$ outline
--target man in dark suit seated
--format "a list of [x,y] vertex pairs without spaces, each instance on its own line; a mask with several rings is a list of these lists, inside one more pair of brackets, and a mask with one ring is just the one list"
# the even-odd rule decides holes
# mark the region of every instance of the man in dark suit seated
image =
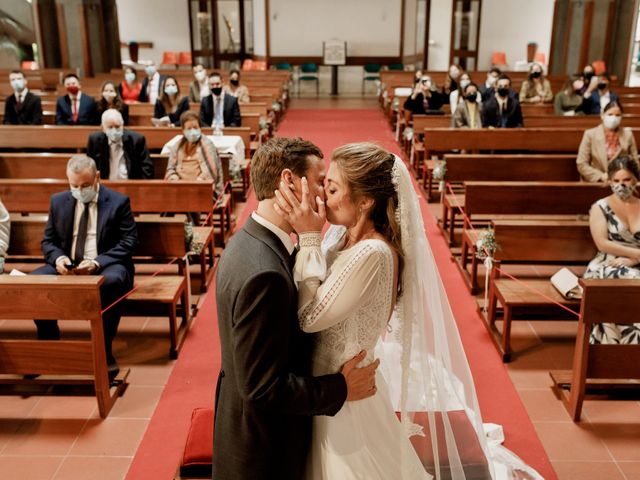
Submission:
[[239,127],[241,124],[241,118],[240,111],[237,99],[231,95],[225,94],[223,87],[221,76],[219,73],[215,72],[209,76],[209,83],[211,94],[205,97],[201,100],[200,115],[201,123],[206,126],[212,126],[216,129],[224,127]]
[[503,73],[498,79],[496,83],[495,94],[487,99],[483,104],[481,115],[483,128],[518,128],[523,127],[523,118],[520,104],[518,98],[517,93],[511,90],[511,79]]
[[[104,281],[100,288],[102,308],[108,307],[132,288],[134,280],[134,268],[132,257],[138,241],[136,225],[131,210],[129,198],[100,184],[100,175],[93,160],[85,155],[73,155],[66,168],[71,191],[60,192],[52,196],[42,244],[46,265],[35,270],[32,274],[45,275],[103,275]],[[112,352],[112,342],[116,334],[121,314],[120,304],[116,304],[103,313],[103,320],[106,356],[111,380],[117,375],[119,369]],[[59,340],[60,332],[57,322],[50,320],[36,320],[38,340]]]
[[619,98],[617,94],[610,90],[611,77],[606,71],[597,77],[597,81],[592,81],[584,95],[585,101],[583,107],[587,114],[595,115],[599,115],[610,102],[619,102]]
[[67,94],[58,98],[56,105],[56,125],[97,125],[99,121],[97,113],[97,106],[94,98],[81,93],[81,85],[78,78],[75,74],[67,74],[63,81]]
[[489,98],[495,94],[495,86],[498,79],[502,73],[500,69],[496,67],[492,67],[487,73],[487,77],[484,83],[479,86],[479,90],[481,94],[482,102],[486,102]]
[[9,76],[10,83],[14,94],[7,97],[5,104],[4,118],[3,123],[9,125],[42,125],[42,107],[40,97],[28,91],[27,84],[27,80],[22,72],[17,70],[11,72]]
[[148,103],[155,105],[161,94],[160,90],[165,80],[165,76],[160,74],[157,70],[156,64],[152,62],[145,67],[146,77],[143,79],[138,100],[141,103]]
[[102,178],[112,180],[135,179],[154,179],[154,166],[149,154],[144,136],[130,130],[123,128],[123,118],[119,110],[109,109],[102,114],[102,131],[91,133],[88,139],[86,154],[94,160]]

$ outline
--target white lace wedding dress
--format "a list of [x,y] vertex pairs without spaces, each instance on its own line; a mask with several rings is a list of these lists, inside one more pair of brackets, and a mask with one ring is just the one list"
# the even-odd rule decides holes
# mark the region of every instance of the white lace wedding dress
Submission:
[[[380,240],[366,240],[340,252],[345,240],[346,228],[331,226],[321,244],[320,234],[303,234],[300,239],[300,251],[297,256],[294,275],[299,287],[299,317],[302,330],[316,335],[313,363],[313,375],[320,375],[337,372],[344,363],[363,350],[368,351],[362,366],[373,361],[376,343],[385,330],[392,311],[394,280],[392,253],[388,245]],[[307,480],[394,479],[430,479],[411,444],[408,437],[393,408],[388,389],[382,375],[378,373],[376,379],[377,393],[368,399],[346,403],[334,417],[314,416],[312,443],[307,470]]]

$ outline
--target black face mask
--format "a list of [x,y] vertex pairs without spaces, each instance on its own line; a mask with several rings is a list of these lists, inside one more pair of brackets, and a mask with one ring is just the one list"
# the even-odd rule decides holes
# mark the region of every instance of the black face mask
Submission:
[[509,94],[510,89],[508,88],[498,88],[497,91],[498,95],[504,98],[505,96],[506,98]]
[[590,81],[594,74],[593,72],[583,72],[583,75],[586,81]]
[[218,96],[220,95],[222,91],[222,87],[214,87],[216,88],[211,88],[211,91],[213,95]]
[[531,78],[540,78],[541,76],[541,72],[537,71],[531,73]]
[[472,103],[476,101],[477,97],[477,94],[473,93],[465,96],[465,98],[467,101]]
[[239,80],[230,79],[230,84],[234,86],[238,86],[240,82],[239,81]]
[[600,90],[604,90],[608,88],[608,83],[603,82],[599,82],[601,83],[598,83],[598,89]]

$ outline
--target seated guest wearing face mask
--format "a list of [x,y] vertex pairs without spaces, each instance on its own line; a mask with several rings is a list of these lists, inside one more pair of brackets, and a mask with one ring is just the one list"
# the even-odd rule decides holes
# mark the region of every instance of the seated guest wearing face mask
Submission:
[[[469,74],[465,72],[459,78],[459,83],[458,88],[450,93],[449,98],[449,102],[450,106],[451,114],[454,115],[458,106],[458,105],[465,96],[464,91],[466,87],[472,83],[471,78]],[[478,105],[481,101],[481,95],[477,91],[477,86],[475,90],[477,94],[477,99]]]
[[413,114],[424,115],[442,115],[445,113],[441,111],[442,106],[447,102],[448,96],[437,91],[431,79],[428,75],[423,75],[420,81],[417,83],[411,96],[407,98],[404,104],[404,109],[409,111]]
[[[637,161],[627,156],[620,156],[609,164],[607,170],[607,179],[613,193],[599,200],[592,205],[589,215],[590,230],[598,252],[588,266],[583,278],[600,279],[640,279],[640,199],[634,195],[640,176],[640,168]],[[603,323],[594,325],[589,340],[590,344],[640,344],[640,323],[628,324]]]
[[634,135],[630,128],[622,128],[621,123],[623,109],[617,102],[611,102],[605,107],[601,116],[602,124],[585,131],[580,145],[576,162],[579,171],[583,180],[590,182],[606,182],[608,164],[617,158],[625,155],[637,160],[638,153]]
[[138,80],[136,71],[131,67],[126,67],[124,70],[124,79],[118,86],[118,91],[124,102],[138,102],[141,93],[142,85]]
[[521,107],[515,92],[511,90],[511,83],[510,79],[506,74],[502,74],[497,81],[495,94],[483,103],[481,115],[483,127],[487,128],[516,128],[523,127],[523,120]]
[[478,100],[480,96],[478,92],[478,88],[475,83],[470,83],[462,87],[462,81],[459,90],[462,91],[463,96],[459,101],[455,112],[452,116],[451,126],[454,128],[469,128],[474,129],[482,127],[481,114],[481,104]]
[[582,88],[579,93],[582,95],[589,94],[597,88],[598,78],[595,74],[595,70],[592,65],[588,64],[583,69],[581,77],[584,83]]
[[12,71],[9,75],[10,84],[14,94],[7,97],[5,103],[4,119],[3,123],[7,125],[42,125],[42,109],[40,97],[30,92],[27,87],[27,80],[21,71]]
[[109,109],[114,109],[120,112],[123,119],[124,125],[128,125],[129,115],[129,107],[123,101],[119,94],[114,82],[106,81],[101,85],[101,95],[97,100],[97,113],[101,119],[103,113]]
[[519,96],[520,103],[540,104],[545,103],[549,103],[553,101],[553,95],[550,83],[544,76],[542,66],[537,63],[533,63],[530,68],[529,73],[529,78],[525,80],[522,84]]
[[222,166],[216,148],[212,141],[202,134],[199,116],[195,112],[187,111],[182,114],[181,121],[183,136],[175,145],[170,148],[170,153],[165,176],[165,180],[176,181],[195,181],[202,180],[214,182],[216,196],[223,192]]
[[575,76],[568,79],[565,83],[562,90],[556,94],[554,101],[554,111],[555,115],[564,116],[584,115],[583,106],[584,102],[584,98],[580,92],[581,92],[584,86],[584,79]]
[[[46,264],[31,273],[37,275],[101,275],[105,279],[100,288],[102,308],[109,306],[132,288],[134,281],[134,268],[132,256],[138,243],[137,229],[131,210],[129,198],[100,184],[100,175],[93,160],[85,155],[74,155],[68,162],[67,169],[70,191],[54,194],[51,198],[49,214],[42,242],[42,248]],[[110,380],[116,376],[119,369],[112,351],[112,342],[116,334],[121,314],[120,304],[116,304],[102,315],[106,355]],[[36,320],[38,340],[59,340],[61,335],[57,322],[50,320]]]
[[587,114],[600,114],[603,108],[611,102],[618,102],[618,95],[609,89],[611,80],[609,74],[605,72],[598,77],[597,89],[590,91],[588,90],[585,94],[585,110]]
[[94,160],[102,178],[112,180],[137,179],[154,179],[154,166],[148,151],[145,137],[128,129],[124,129],[122,117],[117,110],[111,109],[105,111],[102,115],[102,131],[90,134],[87,146],[87,155]]
[[224,92],[220,73],[215,72],[210,75],[209,80],[211,95],[202,99],[200,110],[200,120],[202,125],[216,128],[231,127],[237,127],[241,126],[241,116],[238,101],[235,97]]
[[173,126],[180,126],[180,117],[184,111],[189,110],[189,101],[188,97],[184,97],[180,98],[180,92],[177,80],[172,76],[168,76],[164,78],[162,93],[156,102],[155,105],[153,118],[157,119]]
[[63,81],[67,94],[58,98],[56,105],[56,125],[96,125],[100,122],[97,113],[97,108],[95,100],[90,96],[82,94],[81,89],[81,85],[78,78],[75,74],[67,74]]
[[459,84],[458,83],[460,76],[463,72],[462,66],[456,64],[452,64],[449,68],[443,85],[442,92],[443,94],[448,95],[459,88]]
[[194,80],[190,83],[189,90],[189,101],[195,103],[199,103],[202,99],[210,94],[209,84],[206,69],[202,64],[198,64],[193,67]]
[[487,78],[483,84],[479,86],[479,90],[481,94],[483,103],[495,94],[495,85],[498,79],[502,73],[500,69],[496,67],[492,67],[487,74]]
[[145,103],[155,104],[162,91],[161,88],[165,77],[158,72],[155,63],[151,63],[145,67],[145,71],[146,75],[142,82],[138,102]]
[[0,274],[2,274],[4,269],[4,264],[7,251],[9,246],[10,238],[10,217],[9,213],[0,198]]
[[228,94],[233,96],[237,98],[239,104],[249,103],[250,99],[249,90],[247,86],[240,83],[240,72],[237,70],[231,70],[230,72],[229,83],[224,85],[224,91]]

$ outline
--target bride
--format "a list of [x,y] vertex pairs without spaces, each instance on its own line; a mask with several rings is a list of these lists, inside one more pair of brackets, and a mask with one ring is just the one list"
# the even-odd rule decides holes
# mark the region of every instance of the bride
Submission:
[[[306,179],[302,181],[302,202],[283,185],[276,192],[276,211],[298,231],[300,248],[293,273],[299,289],[299,320],[303,331],[315,334],[313,376],[338,372],[341,365],[362,350],[369,352],[362,364],[369,364],[377,356],[382,361],[376,379],[377,394],[365,400],[346,403],[337,415],[314,417],[312,444],[307,467],[307,480],[340,479],[391,479],[542,478],[507,450],[486,441],[473,383],[454,319],[426,237],[418,202],[409,173],[398,157],[371,143],[356,143],[343,146],[333,152],[325,184],[326,204],[318,197],[311,199]],[[321,233],[327,219],[331,225],[322,240]]]

